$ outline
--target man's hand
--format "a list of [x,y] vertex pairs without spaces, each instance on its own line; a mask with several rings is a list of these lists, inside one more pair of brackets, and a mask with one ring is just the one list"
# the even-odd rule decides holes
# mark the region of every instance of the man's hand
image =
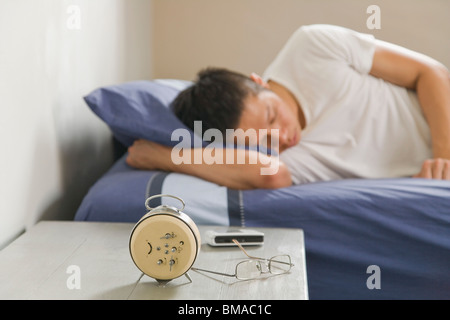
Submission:
[[134,141],[133,145],[128,148],[128,156],[126,159],[126,163],[131,166],[138,169],[149,170],[159,170],[170,171],[172,162],[171,159],[171,148],[166,146],[161,145],[150,141],[141,139]]
[[424,162],[421,170],[418,174],[414,175],[414,178],[438,179],[441,180],[450,180],[450,160],[439,158],[434,159],[429,159]]

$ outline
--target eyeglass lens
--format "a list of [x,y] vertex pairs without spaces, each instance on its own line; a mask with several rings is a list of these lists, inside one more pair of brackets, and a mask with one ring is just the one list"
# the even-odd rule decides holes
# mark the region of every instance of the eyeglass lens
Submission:
[[290,256],[286,255],[280,255],[278,256],[272,257],[269,261],[269,271],[273,274],[280,274],[288,272],[291,268],[291,261]]
[[245,280],[252,279],[259,277],[261,274],[261,266],[259,261],[255,260],[249,260],[241,262],[236,266],[236,278],[241,280]]
[[287,255],[279,255],[272,258],[268,260],[268,269],[264,270],[262,264],[259,260],[249,260],[241,262],[236,266],[236,277],[241,280],[245,280],[252,279],[259,277],[263,272],[269,272],[273,274],[282,274],[288,272],[291,268],[291,258]]

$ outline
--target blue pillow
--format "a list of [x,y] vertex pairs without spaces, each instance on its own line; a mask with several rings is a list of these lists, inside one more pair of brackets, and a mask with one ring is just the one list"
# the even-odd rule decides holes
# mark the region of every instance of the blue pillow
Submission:
[[178,145],[179,141],[171,141],[172,132],[176,129],[181,128],[187,129],[191,136],[191,142],[194,139],[193,132],[186,127],[173,113],[170,108],[170,105],[180,91],[192,84],[187,81],[172,79],[165,80],[155,80],[151,81],[147,80],[129,82],[98,88],[83,98],[92,111],[107,124],[118,141],[127,147],[131,145],[135,139],[144,139],[170,146]]

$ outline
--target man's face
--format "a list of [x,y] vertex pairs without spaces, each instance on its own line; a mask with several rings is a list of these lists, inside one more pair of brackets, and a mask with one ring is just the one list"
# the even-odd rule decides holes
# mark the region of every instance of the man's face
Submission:
[[[258,142],[271,147],[271,138],[273,147],[274,140],[278,145],[278,152],[280,153],[290,147],[294,146],[300,141],[301,135],[301,127],[298,118],[298,112],[283,101],[277,94],[270,90],[263,90],[257,96],[249,95],[244,102],[244,107],[238,128],[245,130],[254,129],[258,132]],[[260,129],[267,129],[267,138],[262,134]],[[278,134],[274,133],[277,131],[271,129],[278,129]]]

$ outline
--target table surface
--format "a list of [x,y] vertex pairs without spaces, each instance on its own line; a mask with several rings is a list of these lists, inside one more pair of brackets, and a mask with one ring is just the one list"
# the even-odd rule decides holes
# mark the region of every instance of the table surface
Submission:
[[[59,221],[41,221],[0,252],[0,299],[121,299],[196,300],[200,299],[217,300],[279,300],[308,299],[308,295],[303,231],[299,229],[253,228],[265,232],[264,245],[245,247],[250,255],[267,258],[280,254],[289,254],[294,265],[289,273],[281,275],[268,275],[258,279],[244,281],[233,278],[191,270],[188,273],[192,282],[183,276],[162,285],[155,280],[141,273],[132,261],[128,247],[130,234],[134,224],[124,223],[114,223]],[[206,230],[218,228],[213,226],[198,226],[202,237],[201,250],[194,264],[195,267],[229,273],[233,273],[236,263],[247,258],[238,247],[212,247],[205,243],[203,236]]]

